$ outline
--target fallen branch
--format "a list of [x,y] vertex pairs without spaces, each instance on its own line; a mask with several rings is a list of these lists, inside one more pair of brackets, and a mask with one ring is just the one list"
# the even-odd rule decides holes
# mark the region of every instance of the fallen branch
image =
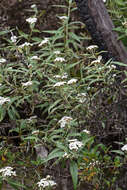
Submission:
[[116,61],[122,62],[126,64],[127,64],[127,53],[126,49],[123,44],[119,39],[118,41],[118,34],[114,31],[112,30],[115,28],[113,23],[102,0],[75,0],[80,14],[83,22],[84,22],[95,44],[99,46],[99,51],[103,50],[107,52],[103,53],[103,57],[106,61],[110,59],[111,58]]

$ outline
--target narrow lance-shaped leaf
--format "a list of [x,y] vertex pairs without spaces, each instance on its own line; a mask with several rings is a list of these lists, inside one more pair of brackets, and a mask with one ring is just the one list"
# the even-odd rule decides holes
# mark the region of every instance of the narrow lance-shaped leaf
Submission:
[[75,161],[71,161],[70,166],[70,171],[72,178],[74,190],[78,189],[77,188],[78,178],[78,167],[76,162]]

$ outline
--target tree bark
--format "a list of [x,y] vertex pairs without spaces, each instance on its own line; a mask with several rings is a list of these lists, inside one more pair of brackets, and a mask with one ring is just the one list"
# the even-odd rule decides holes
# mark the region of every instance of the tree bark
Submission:
[[95,44],[99,46],[99,50],[103,50],[108,52],[103,53],[103,56],[106,61],[110,59],[111,58],[116,61],[119,61],[124,63],[127,64],[127,51],[123,44],[119,39],[118,41],[118,34],[114,31],[112,30],[115,28],[113,23],[102,0],[75,0],[81,17],[83,22],[85,23],[87,28],[90,33],[93,40]]

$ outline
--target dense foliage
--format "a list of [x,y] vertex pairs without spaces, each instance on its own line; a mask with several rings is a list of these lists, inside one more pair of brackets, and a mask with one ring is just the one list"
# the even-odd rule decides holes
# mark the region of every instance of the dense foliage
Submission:
[[[25,20],[29,25],[29,31],[26,33],[18,28],[0,31],[1,42],[0,55],[0,135],[0,155],[1,159],[0,168],[0,189],[7,188],[6,184],[8,184],[14,189],[61,189],[61,185],[65,184],[64,188],[77,190],[86,187],[95,190],[110,189],[112,190],[121,189],[121,185],[119,179],[121,175],[121,171],[124,167],[126,162],[126,136],[123,137],[124,121],[119,110],[122,95],[124,90],[124,101],[126,98],[126,71],[119,71],[117,65],[127,67],[122,63],[114,62],[111,60],[105,63],[96,45],[92,43],[83,23],[71,20],[71,16],[76,9],[76,5],[72,0],[68,0],[64,5],[59,5],[59,8],[64,9],[64,14],[56,15],[59,20],[60,27],[56,30],[48,30],[42,31],[36,28],[38,20],[38,10],[36,5],[30,6],[31,17]],[[106,4],[120,37],[127,48],[127,15],[125,9],[127,3],[123,0],[109,1]]]

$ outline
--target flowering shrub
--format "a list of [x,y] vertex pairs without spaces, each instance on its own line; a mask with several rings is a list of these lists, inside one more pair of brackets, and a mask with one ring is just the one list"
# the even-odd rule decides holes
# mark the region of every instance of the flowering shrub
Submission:
[[50,180],[50,176],[47,176],[47,177],[40,180],[37,184],[40,189],[41,190],[41,189],[52,188],[52,187],[58,185],[52,180]]
[[[43,38],[35,35],[41,32],[36,29],[35,25],[38,21],[38,11],[35,4],[30,7],[35,14],[25,20],[30,25],[30,33],[25,33],[17,29],[9,32],[9,40],[6,35],[7,43],[3,45],[0,58],[0,120],[3,125],[8,123],[7,128],[8,137],[6,137],[5,132],[1,131],[2,135],[2,142],[0,142],[0,156],[2,161],[0,165],[3,169],[0,169],[0,186],[5,181],[15,188],[21,187],[25,189],[53,189],[57,188],[57,173],[61,172],[60,176],[64,176],[64,172],[68,170],[68,176],[72,178],[73,186],[74,190],[78,189],[78,186],[85,181],[95,189],[111,189],[116,181],[119,167],[122,165],[126,151],[126,145],[120,150],[114,150],[102,144],[98,139],[105,137],[106,124],[108,119],[116,118],[117,114],[112,111],[113,105],[119,101],[119,89],[115,79],[120,75],[121,71],[117,71],[117,64],[110,59],[106,64],[96,45],[91,45],[84,48],[81,42],[89,39],[85,33],[80,33],[77,35],[75,31],[85,26],[80,22],[71,22],[71,14],[75,9],[75,5],[71,0],[67,0],[67,13],[62,14],[58,17],[60,24],[60,28],[52,31],[43,31],[45,35]],[[45,177],[54,166],[55,164],[59,166],[59,172],[54,171],[53,180],[50,176]],[[113,122],[112,130],[118,131]],[[23,184],[14,183],[15,178]],[[112,157],[112,153],[122,155]],[[6,164],[14,166],[12,168],[8,166],[4,167]],[[107,168],[111,169],[110,176],[106,173],[110,172]],[[12,169],[16,167],[16,172]],[[12,176],[13,181],[9,181]]]
[[1,173],[3,178],[9,177],[12,176],[16,176],[16,172],[12,170],[14,169],[11,167],[6,167],[1,169],[0,168],[0,173]]

